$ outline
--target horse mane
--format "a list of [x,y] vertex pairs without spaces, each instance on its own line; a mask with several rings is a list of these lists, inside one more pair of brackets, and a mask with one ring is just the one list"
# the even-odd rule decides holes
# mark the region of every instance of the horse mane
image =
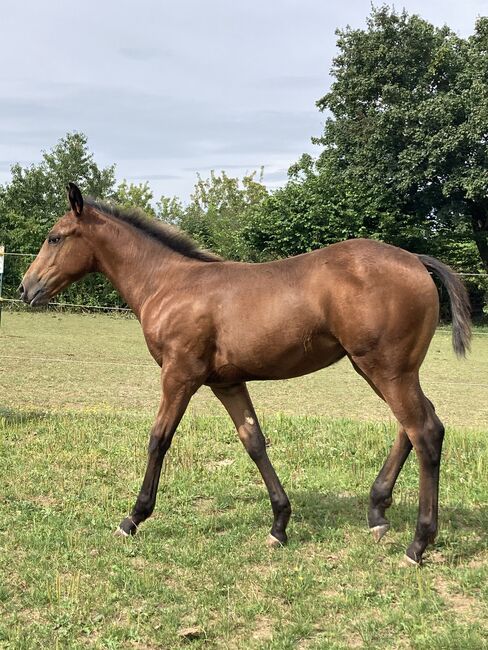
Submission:
[[130,209],[123,208],[114,204],[101,201],[90,198],[86,198],[85,204],[98,211],[132,226],[147,236],[155,240],[177,252],[185,256],[202,261],[209,262],[222,261],[221,257],[215,254],[200,248],[191,238],[175,227],[159,220],[148,217],[141,209],[135,208]]

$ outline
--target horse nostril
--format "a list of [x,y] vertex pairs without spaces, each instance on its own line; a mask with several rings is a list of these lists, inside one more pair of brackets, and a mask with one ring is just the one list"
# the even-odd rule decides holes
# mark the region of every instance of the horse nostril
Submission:
[[24,293],[25,292],[24,285],[21,283],[18,288],[18,293],[19,293],[21,297]]

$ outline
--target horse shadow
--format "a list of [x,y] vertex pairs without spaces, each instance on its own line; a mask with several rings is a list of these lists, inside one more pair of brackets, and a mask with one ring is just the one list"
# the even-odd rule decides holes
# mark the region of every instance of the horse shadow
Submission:
[[[299,491],[290,493],[293,510],[294,529],[293,536],[300,545],[313,541],[325,540],[336,534],[344,535],[347,528],[367,531],[367,521],[368,495],[341,495],[334,493],[323,493],[316,491]],[[468,508],[461,505],[441,506],[439,510],[439,534],[434,545],[438,550],[447,552],[451,563],[464,563],[486,550],[486,532],[488,528],[488,506],[482,504]],[[391,524],[390,539],[393,533],[405,537],[413,536],[419,507],[415,504],[394,501],[387,514]]]

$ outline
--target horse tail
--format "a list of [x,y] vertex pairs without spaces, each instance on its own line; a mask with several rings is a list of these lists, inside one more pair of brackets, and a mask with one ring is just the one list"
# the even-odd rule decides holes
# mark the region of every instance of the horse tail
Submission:
[[435,258],[427,255],[420,254],[416,256],[429,271],[433,271],[440,279],[443,284],[446,288],[450,299],[452,319],[452,340],[454,351],[458,357],[464,357],[470,348],[471,330],[470,303],[467,291],[465,286],[458,275],[452,269]]

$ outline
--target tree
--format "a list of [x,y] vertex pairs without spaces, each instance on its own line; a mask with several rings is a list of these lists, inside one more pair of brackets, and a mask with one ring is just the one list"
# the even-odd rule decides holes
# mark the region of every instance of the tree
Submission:
[[386,240],[394,241],[399,232],[412,228],[410,247],[421,247],[426,236],[437,246],[444,240],[472,238],[483,264],[488,270],[488,18],[479,19],[473,36],[463,41],[447,27],[437,28],[415,15],[411,16],[383,7],[372,11],[365,30],[346,29],[338,32],[339,55],[335,58],[332,71],[335,80],[330,90],[318,103],[320,110],[333,113],[326,121],[323,136],[315,141],[325,147],[318,165],[333,166],[340,183],[351,184],[362,199],[363,209],[374,221],[374,226]]
[[244,230],[243,235],[252,249],[260,252],[263,259],[282,257],[299,254],[346,239],[364,236],[375,236],[368,219],[361,209],[360,200],[350,183],[340,183],[333,168],[322,161],[320,167],[309,154],[304,154],[298,162],[289,169],[289,180],[284,187],[280,188],[265,198]]
[[179,198],[175,197],[169,197],[161,196],[161,197],[157,204],[157,218],[170,224],[178,226],[181,222],[185,213],[185,209]]
[[199,176],[189,203],[184,209],[178,201],[160,203],[170,220],[193,237],[203,246],[229,259],[240,260],[253,260],[257,255],[244,236],[246,228],[268,194],[266,187],[262,183],[262,177],[255,181],[256,172],[246,175],[242,180],[230,177],[223,170],[219,176],[212,171],[208,179],[203,179]]
[[261,218],[256,220],[248,236],[271,255],[293,254],[348,237],[368,236],[378,238],[417,252],[427,252],[460,262],[468,270],[473,270],[473,261],[488,268],[488,18],[479,19],[473,36],[462,40],[447,27],[437,28],[421,18],[382,7],[371,11],[366,29],[344,29],[337,32],[339,53],[333,63],[332,74],[334,81],[330,91],[316,103],[320,110],[328,113],[323,135],[313,140],[323,149],[316,161],[306,155],[291,168],[289,183],[264,202]]
[[45,237],[48,228],[67,210],[66,185],[69,180],[78,184],[84,193],[99,198],[111,198],[114,193],[114,165],[100,170],[88,149],[86,136],[80,133],[67,133],[50,152],[43,152],[42,162],[25,167],[15,163],[11,169],[12,180],[0,189],[0,209],[2,229],[0,236],[10,249],[36,252]]
[[147,181],[143,183],[138,184],[130,183],[129,185],[125,179],[118,186],[112,200],[123,208],[137,208],[141,210],[148,216],[156,217],[156,213],[152,204],[153,194]]

